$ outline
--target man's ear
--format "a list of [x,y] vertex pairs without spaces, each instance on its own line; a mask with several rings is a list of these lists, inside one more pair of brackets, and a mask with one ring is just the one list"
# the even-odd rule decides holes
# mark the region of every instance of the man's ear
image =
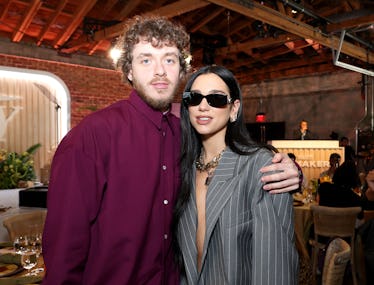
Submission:
[[133,78],[132,70],[130,70],[127,75],[127,79],[131,82],[132,82]]

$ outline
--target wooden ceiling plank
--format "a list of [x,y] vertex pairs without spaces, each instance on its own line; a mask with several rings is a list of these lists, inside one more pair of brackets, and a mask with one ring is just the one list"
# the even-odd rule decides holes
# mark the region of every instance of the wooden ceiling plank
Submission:
[[[206,0],[209,2],[226,8],[249,17],[265,22],[273,26],[292,33],[304,38],[309,38],[314,40],[325,46],[335,49],[339,48],[340,39],[335,36],[325,35],[318,29],[299,21],[281,14],[275,10],[259,4],[253,1],[248,6],[246,6],[226,0]],[[374,64],[374,52],[369,52],[365,49],[346,41],[342,45],[341,52],[345,54],[371,64]]]
[[284,44],[284,43],[298,39],[300,39],[300,37],[293,35],[288,34],[286,35],[279,35],[278,37],[274,38],[262,38],[264,39],[251,40],[247,42],[243,43],[235,44],[228,47],[219,48],[215,50],[215,54],[218,55],[226,55],[232,53],[236,53],[241,51],[246,52],[254,48],[260,48],[270,46],[277,44]]
[[[156,14],[162,16],[168,17],[172,17],[186,13],[206,6],[211,4],[207,2],[202,0],[180,0],[153,11],[146,14]],[[119,36],[123,31],[123,23],[120,23],[98,31],[94,33],[93,41],[100,41],[106,39],[110,39]],[[84,46],[88,45],[87,39],[82,38],[77,40],[70,43],[71,47],[62,49],[63,52],[68,53],[73,52],[79,48],[80,46]]]
[[53,44],[55,48],[59,48],[59,47],[63,46],[64,43],[68,41],[71,36],[81,23],[82,22],[84,17],[92,8],[95,4],[96,4],[97,0],[84,0],[86,1],[82,1],[80,7],[77,8],[68,27],[61,32],[57,37],[57,38]]
[[[102,11],[101,12],[102,15],[107,15],[113,8],[118,1],[119,0],[107,0],[105,3],[105,5]],[[130,1],[128,2],[133,2],[131,1]]]
[[210,4],[209,2],[201,0],[181,0],[162,7],[146,14],[154,14],[165,17],[170,18],[177,16],[183,15],[184,14],[204,7]]
[[314,50],[318,53],[321,53],[322,51],[321,45],[313,40],[311,39],[305,39],[305,41],[309,43]]
[[355,27],[360,27],[368,25],[374,24],[374,14],[370,15],[369,15],[352,19],[351,19],[337,23],[328,24],[325,30],[329,33],[345,30],[348,30]]
[[90,50],[88,54],[90,55],[94,54],[94,53],[99,47],[102,42],[103,41],[98,41],[100,42],[95,42],[90,48]]
[[40,33],[37,42],[38,47],[42,42],[46,34],[50,28],[55,22],[57,18],[60,14],[61,12],[64,8],[68,1],[69,0],[61,0],[63,1],[59,1],[59,3],[56,9],[53,13],[49,20],[45,25],[43,29]]
[[190,27],[189,31],[192,33],[195,32],[200,29],[204,26],[209,22],[215,18],[220,14],[226,10],[226,9],[222,7],[217,7],[219,8],[214,8],[212,12],[211,10],[208,16],[206,16],[194,25],[195,26]]
[[127,1],[126,5],[123,8],[119,13],[118,19],[116,20],[121,20],[121,21],[128,17],[129,14],[140,4],[141,0],[133,0],[131,1]]
[[[322,55],[324,56],[320,56],[311,58],[302,58],[296,61],[286,61],[278,63],[274,63],[266,67],[264,67],[260,69],[256,68],[252,68],[247,72],[241,76],[242,75],[237,75],[238,79],[242,80],[247,76],[251,77],[259,74],[263,74],[263,75],[275,72],[279,72],[285,70],[290,70],[306,66],[313,66],[322,64],[331,61],[331,57],[327,55]],[[244,65],[249,66],[249,63]],[[331,66],[331,62],[329,65]]]
[[286,14],[286,9],[285,11],[284,4],[280,1],[276,1],[276,4],[279,12],[283,14]]
[[9,1],[8,1],[3,10],[0,16],[0,20],[4,20],[6,15],[7,15],[9,8],[12,2],[11,0]]
[[38,11],[42,4],[42,0],[33,0],[31,4],[28,7],[25,13],[21,22],[17,27],[14,32],[12,36],[12,41],[14,42],[20,42],[25,32],[31,23],[34,17]]
[[291,52],[292,50],[295,54],[300,55],[301,55],[305,52],[303,50],[299,48],[295,48],[296,44],[295,42],[287,42],[284,44]]

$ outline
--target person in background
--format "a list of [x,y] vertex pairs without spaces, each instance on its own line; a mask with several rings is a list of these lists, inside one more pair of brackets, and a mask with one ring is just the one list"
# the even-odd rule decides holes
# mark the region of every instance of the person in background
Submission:
[[365,187],[366,189],[366,177],[370,171],[374,169],[374,149],[370,149],[366,151],[359,152],[357,156],[357,167],[361,183],[364,189]]
[[318,190],[319,200],[319,205],[333,207],[349,207],[362,206],[362,200],[360,196],[355,192],[359,187],[360,183],[356,167],[355,162],[351,160],[346,160],[341,166],[337,167],[332,179],[332,183],[321,183]]
[[181,284],[203,284],[207,285],[222,284],[269,284],[284,284],[291,285],[297,283],[298,263],[298,256],[295,246],[294,226],[292,209],[293,199],[289,194],[272,195],[262,190],[260,168],[271,163],[273,152],[251,140],[244,124],[242,98],[240,88],[233,74],[223,66],[212,65],[204,67],[195,72],[187,83],[183,95],[181,110],[182,142],[181,167],[183,175],[181,188],[176,206],[173,227],[178,244],[176,245],[182,274]]
[[337,153],[331,153],[329,159],[329,168],[321,173],[319,178],[321,183],[326,182],[332,182],[336,170],[339,166],[340,164],[341,156]]
[[345,157],[344,155],[345,160],[355,160],[355,152],[353,148],[349,145],[349,141],[347,137],[343,136],[344,137],[341,137],[339,141],[339,145],[340,147],[344,147],[345,153]]
[[293,134],[293,139],[298,140],[309,140],[316,139],[316,136],[310,131],[308,127],[308,123],[306,120],[302,120],[299,125],[299,129],[295,130]]
[[[164,18],[137,16],[126,22],[124,32],[118,44],[123,53],[118,63],[124,78],[133,88],[128,99],[117,102],[88,116],[68,133],[59,145],[53,160],[48,195],[48,210],[43,237],[43,253],[46,269],[43,285],[147,284],[152,285],[179,284],[179,273],[174,261],[174,256],[171,246],[171,223],[173,208],[180,185],[180,120],[169,110],[180,81],[188,71],[189,37],[183,27]],[[282,192],[293,190],[299,186],[296,166],[284,153],[274,157],[262,171],[271,173],[264,176],[256,175],[267,182],[266,188],[271,191]],[[280,197],[291,195],[282,193]]]

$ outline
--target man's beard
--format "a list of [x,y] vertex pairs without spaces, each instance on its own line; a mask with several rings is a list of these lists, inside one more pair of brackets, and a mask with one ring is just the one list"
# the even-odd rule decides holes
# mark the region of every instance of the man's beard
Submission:
[[178,89],[176,85],[171,95],[162,99],[156,99],[149,96],[148,96],[146,91],[142,84],[138,83],[136,79],[134,77],[133,79],[133,87],[137,92],[140,97],[150,106],[154,109],[161,111],[167,111],[169,108]]

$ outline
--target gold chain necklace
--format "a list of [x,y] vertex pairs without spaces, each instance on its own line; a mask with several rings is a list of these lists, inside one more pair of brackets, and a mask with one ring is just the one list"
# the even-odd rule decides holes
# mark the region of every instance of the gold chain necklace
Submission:
[[224,151],[224,149],[209,162],[205,164],[204,165],[203,159],[204,151],[202,150],[198,160],[195,161],[196,168],[201,172],[205,172],[206,171],[208,175],[207,179],[206,177],[205,185],[209,185],[211,181],[213,176],[214,170],[217,166],[221,158]]

